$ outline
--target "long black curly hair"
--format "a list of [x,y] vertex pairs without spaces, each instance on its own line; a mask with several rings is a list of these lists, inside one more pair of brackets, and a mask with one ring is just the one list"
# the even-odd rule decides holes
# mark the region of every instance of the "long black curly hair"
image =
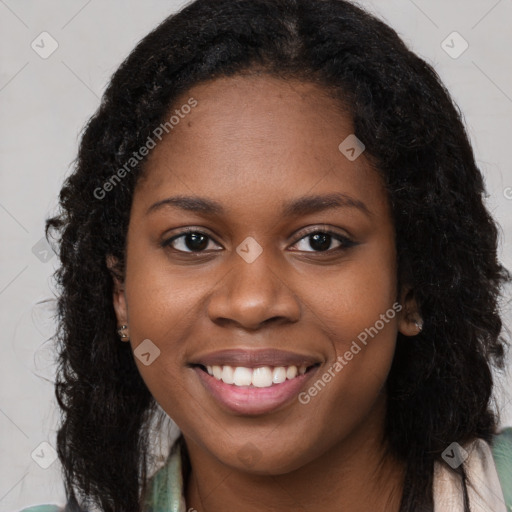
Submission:
[[[69,511],[96,506],[107,512],[140,512],[146,487],[152,431],[149,426],[159,409],[137,370],[129,344],[119,342],[112,300],[113,279],[105,258],[111,254],[120,262],[113,272],[122,279],[124,273],[125,243],[133,191],[144,170],[144,158],[103,196],[97,192],[128,161],[169,114],[176,99],[194,85],[220,77],[262,71],[276,77],[316,83],[329,90],[350,113],[357,137],[364,142],[369,157],[386,183],[396,231],[398,282],[410,284],[424,320],[424,328],[413,344],[398,333],[396,353],[387,384],[388,406],[385,433],[393,453],[408,465],[401,512],[432,510],[433,464],[449,444],[481,438],[491,443],[497,422],[492,406],[492,365],[503,368],[505,343],[499,309],[500,290],[511,274],[497,260],[497,226],[484,205],[485,189],[459,110],[431,66],[410,51],[392,28],[346,0],[196,0],[165,20],[138,44],[113,76],[98,109],[84,130],[75,167],[60,192],[60,212],[46,221],[46,237],[55,241],[61,264],[55,275],[60,291],[58,302],[58,364],[56,394],[62,413],[57,439],[58,455],[62,463]],[[462,465],[458,470],[463,481],[466,477]]]

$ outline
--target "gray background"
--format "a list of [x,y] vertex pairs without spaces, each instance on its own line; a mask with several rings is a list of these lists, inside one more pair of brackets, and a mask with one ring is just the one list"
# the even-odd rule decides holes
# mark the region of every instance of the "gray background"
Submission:
[[[0,511],[16,511],[25,506],[42,503],[64,503],[58,460],[52,463],[52,448],[41,442],[55,446],[55,432],[58,416],[53,397],[52,381],[54,373],[51,344],[45,342],[53,333],[52,304],[40,302],[53,297],[51,276],[58,260],[42,242],[44,219],[56,209],[58,193],[76,155],[79,133],[96,108],[107,81],[126,55],[146,33],[185,2],[155,0],[143,1],[99,0],[0,0],[0,161],[1,165],[0,210],[1,243],[0,260],[0,314],[2,328],[0,390]],[[363,1],[359,3],[375,12],[397,30],[411,48],[435,67],[463,112],[478,162],[485,176],[489,194],[488,205],[502,227],[501,259],[508,268],[512,268],[512,167],[509,154],[512,113],[512,70],[509,51],[512,46],[512,0],[399,0]],[[512,378],[499,376],[498,408],[502,409],[501,425],[512,425],[512,397],[510,393]],[[460,33],[470,46],[459,57],[451,58],[441,44],[454,31]],[[34,40],[39,52],[51,50],[50,38],[40,35],[45,30],[58,44],[58,49],[45,60],[30,46]],[[461,52],[463,42],[452,36],[445,43],[452,54]],[[506,324],[512,326],[510,305],[504,304]]]

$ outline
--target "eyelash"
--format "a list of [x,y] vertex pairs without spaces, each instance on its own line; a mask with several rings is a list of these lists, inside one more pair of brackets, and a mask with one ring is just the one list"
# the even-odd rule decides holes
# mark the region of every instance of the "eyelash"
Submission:
[[[345,236],[335,232],[327,228],[322,229],[314,228],[304,233],[293,245],[295,245],[300,241],[316,234],[322,234],[329,235],[341,244],[340,246],[334,249],[329,249],[325,251],[303,251],[308,253],[323,254],[329,254],[344,251],[358,244]],[[214,241],[212,237],[206,233],[198,229],[192,228],[188,228],[168,239],[164,240],[160,245],[164,248],[172,247],[172,242],[189,234],[197,234],[202,235]],[[173,249],[177,252],[183,254],[193,254],[200,255],[201,253],[205,253],[208,251],[184,251]]]

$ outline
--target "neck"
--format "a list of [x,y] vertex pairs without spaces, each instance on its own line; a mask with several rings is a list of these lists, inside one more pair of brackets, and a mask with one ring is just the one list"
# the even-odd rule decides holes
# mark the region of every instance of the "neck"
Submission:
[[244,510],[244,512],[255,512],[274,511],[289,512],[300,510],[331,512],[365,512],[369,510],[385,510],[389,512],[399,512],[405,475],[405,464],[396,460],[389,454],[382,442],[382,432],[367,424],[309,463],[292,472],[279,475],[256,475],[221,465],[218,460],[204,455],[193,442],[185,438],[190,458],[191,467],[185,486],[187,507],[203,512]]

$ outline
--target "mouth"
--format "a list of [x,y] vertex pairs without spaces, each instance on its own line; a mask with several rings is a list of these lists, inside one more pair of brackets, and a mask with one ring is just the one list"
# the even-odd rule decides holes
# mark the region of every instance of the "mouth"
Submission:
[[277,411],[291,404],[322,364],[318,358],[271,349],[255,350],[225,350],[199,357],[188,365],[196,374],[209,397],[225,411],[239,415],[259,415]]

